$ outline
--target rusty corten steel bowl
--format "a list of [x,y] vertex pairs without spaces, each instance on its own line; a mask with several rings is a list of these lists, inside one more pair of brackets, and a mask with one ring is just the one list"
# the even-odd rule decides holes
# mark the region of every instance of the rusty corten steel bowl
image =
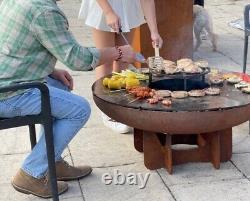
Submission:
[[242,123],[250,119],[250,95],[244,94],[233,86],[231,85],[225,84],[221,88],[221,96],[208,96],[197,98],[190,97],[185,99],[178,100],[174,98],[171,106],[167,107],[159,103],[155,105],[148,104],[145,100],[139,100],[129,104],[130,101],[134,99],[132,95],[125,96],[126,92],[120,92],[110,93],[102,84],[102,79],[95,81],[92,87],[94,101],[99,108],[106,114],[113,119],[117,121],[139,129],[164,133],[179,134],[204,133],[213,132],[233,127]]

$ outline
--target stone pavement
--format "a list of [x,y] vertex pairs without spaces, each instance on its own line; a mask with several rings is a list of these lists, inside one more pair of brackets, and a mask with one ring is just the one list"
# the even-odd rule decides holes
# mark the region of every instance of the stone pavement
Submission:
[[[142,154],[135,151],[133,145],[133,137],[131,134],[125,135],[119,135],[104,127],[101,121],[100,114],[92,99],[91,86],[94,81],[94,72],[71,72],[75,81],[75,88],[74,92],[87,98],[91,104],[92,108],[92,114],[90,120],[70,144],[64,155],[69,162],[75,165],[85,164],[89,164],[93,166],[94,170],[92,175],[82,180],[74,182],[69,182],[70,188],[68,192],[60,197],[61,200],[74,201],[250,201],[250,138],[248,124],[246,123],[234,128],[233,151],[233,156],[231,161],[222,164],[220,170],[215,170],[210,163],[191,163],[174,167],[174,175],[169,175],[163,168],[156,171],[149,171],[144,167]],[[243,16],[243,6],[250,2],[249,0],[234,1],[232,0],[208,0],[206,5],[213,17],[215,31],[219,36],[219,43],[218,52],[212,52],[209,42],[205,41],[199,51],[195,53],[195,58],[201,58],[208,59],[211,65],[219,68],[237,71],[241,71],[243,46],[243,32],[232,28],[227,25],[230,21]],[[30,148],[27,127],[18,128],[0,131],[0,153],[1,157],[0,170],[0,201],[35,201],[42,200],[30,195],[24,195],[14,191],[10,184],[10,180],[20,166],[23,159],[28,153]],[[90,32],[77,17],[80,4],[80,0],[62,0],[59,4],[69,18],[71,29],[80,43],[86,46],[93,46]],[[139,189],[139,185],[130,185],[126,184],[122,185],[105,185],[101,180],[103,173],[110,173],[113,175],[116,170],[123,174],[134,173],[141,173],[144,177],[147,173],[151,173],[148,182],[144,189]],[[65,68],[61,63],[57,63],[57,68]]]

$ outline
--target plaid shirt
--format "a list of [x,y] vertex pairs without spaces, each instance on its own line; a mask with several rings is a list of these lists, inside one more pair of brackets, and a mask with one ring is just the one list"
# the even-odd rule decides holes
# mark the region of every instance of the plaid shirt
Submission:
[[[56,0],[3,0],[3,1],[0,7],[0,87],[15,83],[30,81],[44,81],[44,78],[53,72],[57,59],[73,70],[87,71],[95,68],[99,60],[100,54],[98,50],[94,48],[86,48],[79,45],[68,29],[69,27],[68,22],[64,14],[56,4]],[[20,91],[15,93],[5,94],[0,94],[0,99],[2,99],[22,93]]]

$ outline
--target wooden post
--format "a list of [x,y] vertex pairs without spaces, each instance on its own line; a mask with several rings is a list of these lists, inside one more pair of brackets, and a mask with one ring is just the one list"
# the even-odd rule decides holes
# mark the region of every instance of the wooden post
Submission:
[[135,149],[139,152],[143,152],[143,130],[138,129],[134,128],[134,145]]
[[[189,0],[155,0],[157,15],[157,19],[159,31],[164,41],[164,47],[160,50],[160,54],[163,58],[168,59],[175,61],[178,59],[186,57],[192,58],[193,54],[193,1]],[[137,31],[134,42],[134,47],[139,50],[147,57],[155,55],[152,46],[149,30],[146,24],[140,27],[140,31]]]

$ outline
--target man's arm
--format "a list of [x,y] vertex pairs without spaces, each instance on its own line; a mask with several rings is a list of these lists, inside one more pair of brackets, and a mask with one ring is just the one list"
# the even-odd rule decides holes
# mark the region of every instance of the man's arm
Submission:
[[[68,29],[68,25],[67,21],[63,15],[57,11],[53,10],[42,13],[35,18],[31,24],[31,28],[35,36],[46,49],[59,60],[67,66],[73,70],[77,70],[84,71],[90,70],[101,64],[117,59],[120,56],[116,48],[107,48],[100,50],[93,48],[89,48],[83,47],[76,41],[74,37]],[[127,51],[124,49],[125,53]]]

